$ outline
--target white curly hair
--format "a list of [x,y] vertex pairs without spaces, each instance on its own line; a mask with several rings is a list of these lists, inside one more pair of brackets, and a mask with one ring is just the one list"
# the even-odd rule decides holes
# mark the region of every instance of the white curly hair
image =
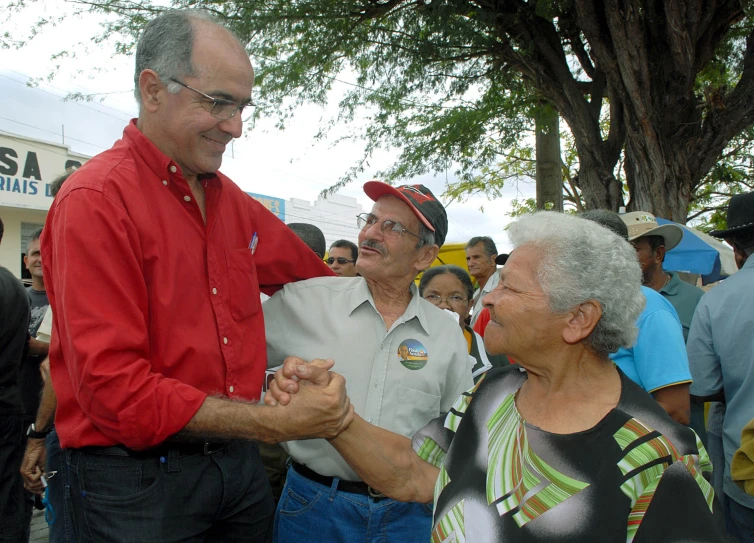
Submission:
[[608,229],[594,222],[571,215],[544,211],[523,217],[510,225],[507,234],[514,247],[533,246],[541,255],[536,278],[548,298],[551,310],[556,313],[562,313],[588,300],[595,300],[601,304],[603,315],[586,341],[596,353],[603,355],[614,352],[621,346],[631,347],[638,333],[636,322],[645,304],[645,298],[641,290],[641,271],[634,248],[626,241]]

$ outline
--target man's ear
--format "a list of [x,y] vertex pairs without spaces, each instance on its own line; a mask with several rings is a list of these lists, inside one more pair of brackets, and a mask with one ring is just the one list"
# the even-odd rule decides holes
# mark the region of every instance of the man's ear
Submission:
[[160,102],[162,98],[162,92],[165,88],[158,75],[153,70],[145,69],[140,73],[139,80],[139,88],[142,100],[142,106],[145,110],[153,113],[159,109]]
[[436,258],[439,253],[439,246],[435,244],[434,245],[421,247],[419,250],[420,252],[420,257],[416,265],[417,269],[417,273],[425,270],[429,268]]
[[600,303],[595,300],[587,300],[572,310],[568,315],[566,325],[562,333],[563,340],[568,344],[572,345],[580,342],[587,338],[593,331],[602,316],[602,307]]
[[655,256],[654,254],[655,262],[660,263],[664,262],[664,257],[666,253],[666,248],[664,245],[660,245],[655,251]]

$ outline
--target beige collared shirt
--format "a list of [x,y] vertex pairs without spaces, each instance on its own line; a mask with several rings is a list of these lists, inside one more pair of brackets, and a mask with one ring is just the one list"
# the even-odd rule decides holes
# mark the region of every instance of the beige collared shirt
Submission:
[[[458,397],[473,386],[467,344],[459,326],[430,303],[420,298],[415,283],[411,284],[412,299],[403,315],[387,331],[384,322],[377,310],[365,279],[361,278],[322,277],[289,284],[263,304],[268,354],[268,367],[278,366],[287,356],[298,356],[304,359],[331,358],[336,361],[333,370],[346,377],[348,394],[356,412],[370,423],[408,437],[442,413],[447,412]],[[325,439],[288,442],[285,446],[294,459],[320,474],[355,481],[361,480]]]

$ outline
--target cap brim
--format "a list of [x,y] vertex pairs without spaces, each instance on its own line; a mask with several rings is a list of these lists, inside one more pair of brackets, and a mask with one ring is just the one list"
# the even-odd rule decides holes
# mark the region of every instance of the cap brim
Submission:
[[665,224],[652,229],[635,236],[630,236],[628,241],[632,241],[641,237],[652,236],[660,236],[664,239],[664,243],[666,251],[669,251],[677,246],[681,241],[683,237],[683,230],[680,226],[673,224]]
[[496,258],[495,259],[495,263],[498,265],[505,265],[509,257],[509,254],[498,254]]
[[366,195],[376,202],[381,197],[387,195],[396,197],[406,203],[417,217],[430,231],[435,232],[435,228],[429,221],[414,205],[408,198],[394,187],[386,183],[379,181],[370,181],[365,183],[363,189]]

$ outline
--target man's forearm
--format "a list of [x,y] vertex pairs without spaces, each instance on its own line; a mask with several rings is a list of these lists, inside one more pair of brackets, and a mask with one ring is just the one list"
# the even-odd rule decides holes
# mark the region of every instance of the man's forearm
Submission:
[[410,439],[373,425],[356,416],[349,428],[329,441],[354,470],[367,484],[394,499],[406,502],[411,501],[425,503],[432,502],[435,482],[439,473],[439,469],[420,459],[412,449]]
[[304,386],[288,405],[272,407],[262,404],[254,404],[228,400],[223,398],[207,397],[201,407],[177,436],[206,439],[239,439],[261,441],[267,443],[277,443],[282,441],[317,438],[333,438],[350,424],[353,417],[353,410],[345,393],[345,382],[342,376],[337,376],[325,387]]
[[689,384],[679,384],[655,390],[652,394],[655,399],[675,421],[688,426],[690,420],[690,405]]
[[31,355],[47,356],[49,349],[49,343],[44,342],[32,337],[29,340],[29,348],[28,352]]
[[39,431],[45,431],[53,425],[57,402],[57,398],[51,382],[48,378],[47,380],[45,380],[41,398],[35,421],[35,428]]

